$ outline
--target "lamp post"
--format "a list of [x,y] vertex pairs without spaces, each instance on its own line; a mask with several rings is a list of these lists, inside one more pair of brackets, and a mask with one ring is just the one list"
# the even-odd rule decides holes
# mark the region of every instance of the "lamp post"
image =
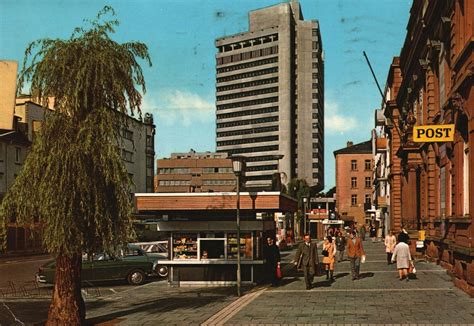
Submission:
[[237,294],[240,298],[241,294],[241,264],[240,241],[240,189],[241,177],[244,173],[245,169],[245,157],[241,156],[231,156],[233,171],[237,178],[237,195],[236,216],[237,232],[236,236],[237,244],[237,273],[236,277],[237,285]]
[[303,197],[303,214],[304,230],[304,234],[306,234],[308,230],[307,229],[307,223],[306,208],[307,198],[305,197]]

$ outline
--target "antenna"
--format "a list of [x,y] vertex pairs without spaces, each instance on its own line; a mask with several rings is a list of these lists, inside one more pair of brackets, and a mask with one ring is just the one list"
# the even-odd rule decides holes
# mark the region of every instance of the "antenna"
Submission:
[[[370,62],[368,57],[365,51],[363,51],[363,54],[366,60],[371,72],[379,91],[383,101],[383,102],[386,108],[387,107],[387,103],[385,95],[382,91],[377,79]],[[393,123],[397,132],[401,141],[401,134],[396,123]],[[390,113],[390,118],[392,119],[392,123],[393,121],[393,117],[391,113],[391,111],[387,111]]]

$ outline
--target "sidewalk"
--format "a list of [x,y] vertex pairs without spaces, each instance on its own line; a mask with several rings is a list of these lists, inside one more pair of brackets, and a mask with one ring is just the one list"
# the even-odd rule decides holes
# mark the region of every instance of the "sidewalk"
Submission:
[[[380,242],[371,244],[370,240],[364,242],[367,255],[367,262],[361,266],[361,280],[351,281],[349,261],[335,264],[335,282],[326,281],[324,277],[315,278],[315,288],[306,291],[302,275],[287,265],[283,268],[287,272],[281,286],[276,288],[258,287],[253,288],[249,287],[243,288],[244,296],[240,298],[235,297],[235,287],[183,287],[177,288],[169,287],[166,282],[154,282],[138,287],[131,287],[122,292],[100,297],[91,297],[87,299],[87,317],[89,325],[200,325],[285,324],[447,324],[474,324],[474,299],[455,287],[444,269],[430,263],[420,262],[416,263],[418,279],[407,282],[398,280],[395,266],[386,264],[384,248]],[[20,321],[28,325],[45,319],[50,298],[45,296],[44,298],[2,299]],[[0,302],[0,325],[16,325],[11,317],[8,322],[4,319],[9,313]],[[295,250],[282,252],[283,262],[293,261]]]

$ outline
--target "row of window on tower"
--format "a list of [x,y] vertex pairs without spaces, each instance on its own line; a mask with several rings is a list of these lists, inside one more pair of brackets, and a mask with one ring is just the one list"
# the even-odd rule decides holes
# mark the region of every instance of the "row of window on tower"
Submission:
[[223,77],[219,77],[216,79],[218,84],[219,83],[230,81],[243,79],[247,78],[251,78],[263,75],[275,73],[278,73],[278,67],[272,67],[270,68],[262,69],[234,75]]
[[[274,46],[250,51],[231,55],[217,58],[216,59],[217,66],[224,64],[239,62],[244,60],[248,60],[266,56],[278,54],[278,46],[276,45]],[[246,66],[250,63],[246,63],[216,69],[218,73],[220,73],[237,70],[259,65],[265,64],[267,63],[261,63],[250,66]],[[265,60],[260,60],[252,62],[253,63],[260,62]],[[277,62],[279,58],[275,57],[276,60],[271,62]]]

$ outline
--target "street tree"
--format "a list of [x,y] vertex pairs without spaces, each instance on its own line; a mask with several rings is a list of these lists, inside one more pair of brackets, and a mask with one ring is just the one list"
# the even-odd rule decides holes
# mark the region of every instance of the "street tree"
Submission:
[[82,254],[100,251],[114,253],[133,236],[132,220],[131,181],[121,158],[120,144],[121,140],[120,133],[127,124],[127,115],[141,115],[140,109],[142,97],[146,90],[144,77],[137,59],[142,59],[151,66],[151,62],[146,45],[140,42],[118,43],[110,38],[119,22],[106,17],[115,16],[114,9],[106,5],[93,21],[86,21],[88,28],[76,28],[69,39],[41,39],[30,44],[25,53],[25,57],[18,81],[18,91],[31,82],[30,94],[46,107],[48,98],[54,97],[54,109],[46,114],[44,122],[20,173],[6,195],[0,207],[0,229],[5,243],[6,222],[13,221],[22,224],[31,224],[38,218],[44,226],[43,242],[45,247],[56,259],[56,279],[46,325],[79,325],[85,322],[85,307],[81,294],[81,266]]

